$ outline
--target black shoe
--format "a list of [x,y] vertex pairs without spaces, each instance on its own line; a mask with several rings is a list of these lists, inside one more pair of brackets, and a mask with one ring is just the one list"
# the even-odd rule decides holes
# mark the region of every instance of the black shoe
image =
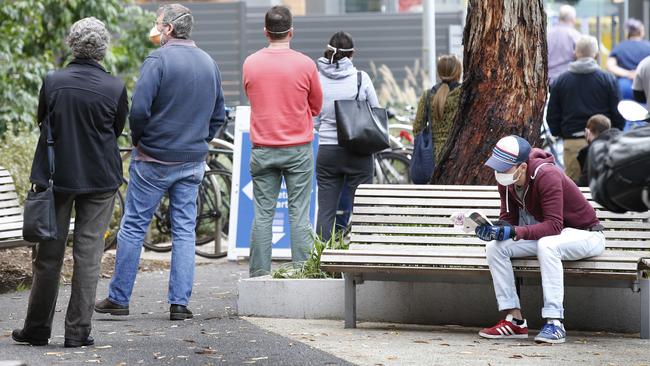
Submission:
[[121,305],[114,303],[107,298],[103,299],[105,300],[97,301],[94,307],[95,312],[121,316],[129,315],[129,309],[128,305],[126,306]]
[[171,305],[170,308],[170,320],[182,320],[194,318],[192,313],[186,306],[180,305]]
[[15,329],[12,333],[12,338],[15,342],[25,344],[29,344],[33,346],[45,346],[49,344],[49,339],[38,339],[32,338],[25,334],[22,329]]
[[78,340],[70,339],[66,338],[64,342],[64,347],[67,348],[75,348],[85,346],[90,346],[94,345],[94,341],[93,337],[89,336],[84,340]]

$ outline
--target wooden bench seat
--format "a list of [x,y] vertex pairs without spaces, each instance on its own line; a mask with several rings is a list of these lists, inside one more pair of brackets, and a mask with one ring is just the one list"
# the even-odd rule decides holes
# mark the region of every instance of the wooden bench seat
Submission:
[[[9,171],[0,166],[0,249],[24,246],[32,246],[36,244],[26,241],[22,238],[23,216],[23,211],[18,199],[14,182]],[[72,232],[74,225],[74,219],[71,219],[70,232]]]
[[[472,233],[468,234],[452,226],[450,216],[455,212],[480,208],[491,220],[499,216],[499,195],[495,186],[362,185],[357,190],[352,219],[350,250],[325,250],[321,258],[321,268],[327,272],[343,272],[346,283],[345,301],[346,327],[356,327],[356,285],[366,280],[411,281],[435,280],[446,276],[454,281],[469,281],[471,276],[490,276],[485,254],[485,244]],[[593,206],[605,230],[606,250],[602,255],[578,261],[567,261],[563,263],[567,283],[613,287],[628,287],[641,295],[641,337],[650,339],[650,281],[646,271],[650,271],[650,212],[617,214],[607,211],[591,200],[590,192],[585,188],[583,193]],[[514,258],[512,262],[517,278],[540,277],[538,260],[534,258]]]

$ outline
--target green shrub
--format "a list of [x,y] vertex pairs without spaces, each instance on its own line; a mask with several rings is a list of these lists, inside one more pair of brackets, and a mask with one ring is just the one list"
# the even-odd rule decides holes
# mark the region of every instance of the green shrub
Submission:
[[0,165],[8,170],[11,174],[14,180],[19,199],[22,204],[30,185],[29,178],[33,156],[39,136],[38,132],[29,130],[25,127],[15,132],[6,133],[0,140]]
[[287,263],[282,265],[277,269],[272,272],[272,277],[276,279],[303,279],[326,278],[341,278],[340,273],[333,273],[323,272],[320,267],[320,263],[322,252],[326,249],[348,249],[349,245],[345,240],[344,233],[340,232],[332,235],[328,241],[323,241],[319,235],[314,234],[314,244],[309,257],[302,265],[297,267],[292,263]]

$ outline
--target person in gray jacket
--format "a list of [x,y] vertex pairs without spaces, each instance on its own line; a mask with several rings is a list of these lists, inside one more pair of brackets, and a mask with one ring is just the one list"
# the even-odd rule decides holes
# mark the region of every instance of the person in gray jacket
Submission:
[[[316,232],[324,240],[329,240],[332,235],[336,212],[343,186],[347,183],[352,200],[358,185],[372,182],[373,172],[373,160],[372,155],[357,155],[338,145],[336,120],[334,104],[335,100],[348,100],[355,99],[357,92],[357,70],[352,61],[354,50],[352,35],[342,31],[334,34],[331,38],[324,53],[324,57],[319,58],[317,62],[323,94],[323,106],[321,112],[315,119],[314,124],[319,133],[319,145],[316,168],[318,187],[318,212]],[[372,107],[379,107],[376,93],[370,78],[366,72],[360,71],[361,77],[361,84],[359,90],[359,100],[367,100]]]

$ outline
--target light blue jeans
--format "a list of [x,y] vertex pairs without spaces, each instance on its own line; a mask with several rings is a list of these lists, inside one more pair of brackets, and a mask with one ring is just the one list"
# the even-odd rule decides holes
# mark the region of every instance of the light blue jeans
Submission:
[[187,306],[192,291],[195,261],[195,234],[198,188],[204,176],[204,162],[189,162],[172,165],[166,165],[132,159],[129,169],[130,179],[126,194],[125,209],[117,239],[118,244],[114,274],[109,287],[109,300],[117,304],[127,306],[129,302],[138,268],[142,246],[149,224],[163,196],[167,191],[169,195],[172,228],[172,252],[171,269],[168,290],[168,303]]
[[541,271],[544,305],[542,311],[542,318],[563,319],[564,315],[563,301],[564,293],[564,276],[562,260],[573,261],[602,254],[605,248],[605,238],[602,232],[594,231],[587,231],[570,228],[565,228],[559,235],[549,236],[536,240],[520,240],[490,241],[486,247],[486,257],[492,277],[499,308],[500,311],[521,308],[516,289],[515,278],[511,258],[532,257],[537,257]]

